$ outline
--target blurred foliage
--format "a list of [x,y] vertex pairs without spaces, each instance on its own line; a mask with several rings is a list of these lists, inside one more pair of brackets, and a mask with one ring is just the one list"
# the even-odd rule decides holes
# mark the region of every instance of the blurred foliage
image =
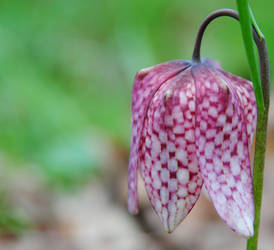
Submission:
[[5,237],[11,237],[16,236],[20,234],[22,230],[30,229],[32,226],[30,222],[21,214],[19,214],[16,210],[15,212],[16,209],[11,208],[11,206],[7,200],[8,200],[7,195],[3,190],[1,190],[0,195],[0,236]]
[[24,220],[20,214],[20,216],[10,210],[10,206],[5,206],[7,207],[0,208],[0,235],[3,237],[9,237],[7,236],[13,237],[18,235],[24,230],[32,228],[29,222]]
[[[1,0],[0,6],[0,150],[19,167],[29,165],[36,166],[51,182],[63,185],[79,184],[83,180],[87,179],[99,170],[102,164],[100,157],[95,152],[105,149],[96,135],[98,131],[127,148],[129,147],[130,133],[130,95],[132,83],[136,71],[142,68],[169,60],[181,58],[187,59],[191,57],[195,36],[200,23],[210,11],[226,7],[235,8],[235,1],[227,0],[194,1],[178,0],[167,1],[163,0],[90,0]],[[239,26],[236,22],[227,18],[216,20],[208,29],[202,45],[202,54],[220,61],[226,70],[248,78],[249,73]],[[274,52],[272,20],[273,5],[271,0],[251,1],[255,16],[267,39],[270,55]],[[0,227],[5,223],[0,221]]]

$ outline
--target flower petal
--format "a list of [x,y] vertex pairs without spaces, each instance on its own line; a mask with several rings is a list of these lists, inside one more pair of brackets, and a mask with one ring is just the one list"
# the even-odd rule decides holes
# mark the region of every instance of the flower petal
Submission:
[[187,69],[175,77],[167,81],[165,85],[162,85],[153,98],[150,104],[144,124],[141,142],[140,157],[140,165],[141,173],[149,198],[154,209],[159,216],[166,231],[172,232],[191,210],[199,196],[202,184],[202,180],[200,174],[195,153],[194,127],[195,121],[195,88],[192,76],[190,70]]
[[218,70],[224,75],[225,80],[230,83],[230,85],[234,87],[236,90],[242,104],[244,112],[247,125],[247,133],[249,140],[249,148],[251,147],[254,133],[256,128],[257,120],[257,111],[256,100],[254,92],[252,83],[242,78],[222,70]]
[[132,109],[131,124],[132,128],[131,149],[129,161],[128,189],[128,208],[131,213],[137,213],[138,211],[137,179],[138,151],[141,132],[143,125],[144,118],[146,114],[148,106],[153,96],[162,84],[166,82],[170,78],[177,74],[190,65],[187,61],[177,60],[179,61],[173,61],[161,64],[148,68],[142,70],[138,72],[135,78],[133,87],[132,96]]
[[254,208],[252,186],[252,181],[249,154],[247,126],[242,103],[234,86],[230,85],[219,73],[210,67],[203,64],[192,69],[195,77],[196,93],[196,128],[195,132],[197,152],[196,153],[203,180],[210,197],[219,215],[232,230],[247,237],[253,236]]

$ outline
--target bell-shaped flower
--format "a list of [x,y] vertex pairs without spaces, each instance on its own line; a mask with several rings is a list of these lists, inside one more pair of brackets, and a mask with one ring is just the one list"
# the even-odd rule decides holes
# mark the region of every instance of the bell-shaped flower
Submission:
[[209,59],[203,59],[201,63],[196,63],[191,61],[175,60],[144,69],[137,73],[133,86],[132,99],[132,136],[129,166],[128,193],[128,204],[130,213],[136,213],[138,209],[137,178],[139,166],[149,199],[153,208],[159,217],[166,231],[172,232],[175,228],[189,213],[199,197],[203,183],[218,214],[232,230],[244,236],[249,237],[253,235],[254,208],[253,197],[252,180],[249,151],[256,125],[257,114],[256,103],[252,83],[239,77],[223,71],[218,63]]

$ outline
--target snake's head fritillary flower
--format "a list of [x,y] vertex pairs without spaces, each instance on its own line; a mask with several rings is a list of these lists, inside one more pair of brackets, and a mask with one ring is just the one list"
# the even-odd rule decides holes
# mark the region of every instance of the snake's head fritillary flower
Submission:
[[257,114],[256,103],[252,83],[239,77],[223,71],[218,63],[209,59],[203,59],[201,63],[179,60],[168,62],[144,69],[137,73],[133,86],[132,99],[132,138],[129,164],[128,201],[129,211],[135,214],[138,210],[137,178],[138,166],[149,198],[153,208],[159,217],[166,231],[172,232],[175,228],[189,213],[199,197],[203,183],[218,214],[232,230],[246,237],[253,236],[254,209],[251,171],[249,151],[256,125]]

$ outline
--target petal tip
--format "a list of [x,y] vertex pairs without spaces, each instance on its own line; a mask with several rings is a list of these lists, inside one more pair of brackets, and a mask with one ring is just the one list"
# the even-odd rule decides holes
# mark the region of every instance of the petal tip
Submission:
[[176,227],[177,226],[171,223],[169,223],[168,218],[166,221],[162,221],[163,227],[164,225],[164,230],[169,234],[171,234],[174,230]]
[[133,208],[128,206],[128,210],[130,214],[135,215],[139,213],[139,209],[137,208]]
[[165,212],[161,213],[163,214],[158,214],[161,220],[161,222],[163,226],[165,231],[169,234],[171,234],[177,227],[181,222],[183,218],[180,217],[180,218],[172,216],[170,213],[167,217]]
[[249,238],[253,236],[254,235],[253,218],[251,218],[248,216],[244,216],[244,218],[240,220],[238,220],[236,232],[242,235],[247,238]]
[[129,196],[128,199],[128,210],[130,214],[134,214],[133,215],[138,213],[139,212],[138,205],[138,201],[137,201],[131,198],[133,197]]
[[138,213],[138,205],[139,201],[138,200],[137,182],[137,178],[134,174],[134,178],[132,181],[131,177],[130,179],[131,175],[129,175],[128,190],[128,210],[131,214],[135,214]]

